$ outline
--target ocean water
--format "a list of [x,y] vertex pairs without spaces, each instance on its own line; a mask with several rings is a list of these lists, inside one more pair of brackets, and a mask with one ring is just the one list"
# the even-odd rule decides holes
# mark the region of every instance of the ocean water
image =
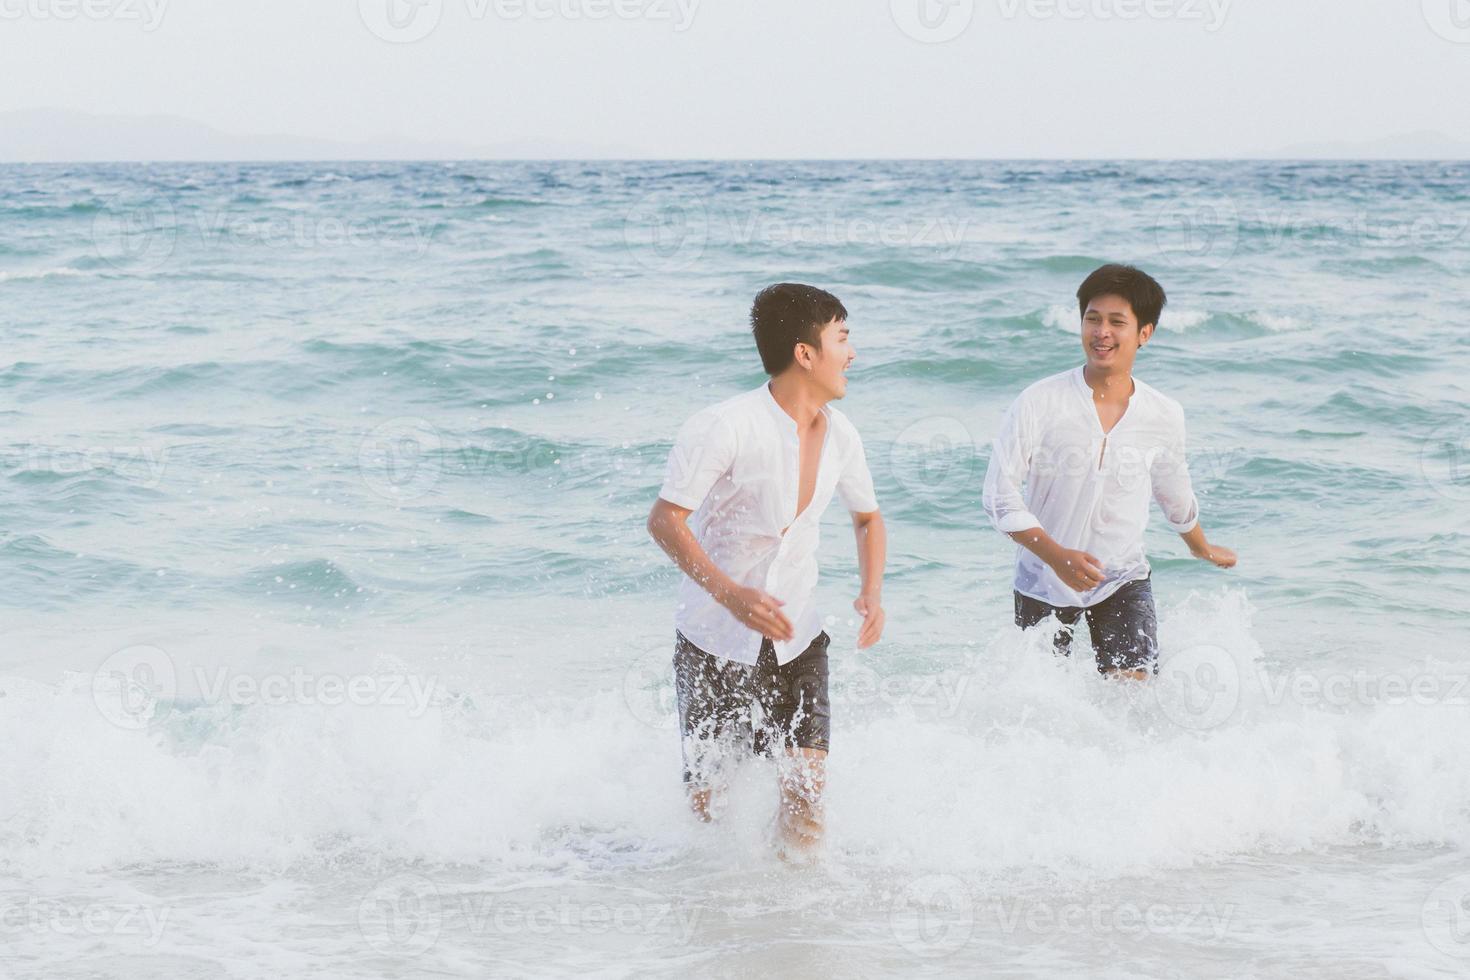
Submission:
[[[1458,977],[1470,972],[1470,526],[1470,163],[1319,162],[450,163],[0,166],[0,977],[873,976],[920,972],[1017,977]],[[825,286],[846,301],[857,355],[843,409],[862,430],[891,537],[884,642],[855,650],[853,545],[842,514],[826,518],[820,595],[834,641],[828,852],[817,865],[785,867],[768,846],[775,791],[765,762],[740,770],[726,821],[699,827],[683,808],[669,666],[676,573],[642,529],[680,420],[763,379],[744,318],[758,288],[787,278]],[[979,497],[990,437],[1006,404],[1030,381],[1080,362],[1072,292],[1097,263],[1136,262],[1160,278],[1171,300],[1136,373],[1184,403],[1205,527],[1242,559],[1229,573],[1192,560],[1158,519],[1148,536],[1161,619],[1161,676],[1145,688],[1113,684],[1010,626],[1011,544],[986,524]]]

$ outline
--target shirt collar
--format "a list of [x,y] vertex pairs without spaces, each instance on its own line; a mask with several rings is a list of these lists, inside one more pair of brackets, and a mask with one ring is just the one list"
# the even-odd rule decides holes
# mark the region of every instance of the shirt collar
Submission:
[[1072,372],[1072,376],[1075,387],[1079,390],[1087,394],[1091,399],[1091,391],[1085,380],[1085,364],[1075,368]]
[[775,399],[768,380],[760,385],[761,399],[771,412],[779,419],[783,421],[792,429],[796,429],[796,421],[788,415]]
[[[1076,368],[1071,372],[1076,388],[1086,395],[1090,404],[1095,395],[1085,379],[1085,365]],[[1130,395],[1130,400],[1137,395],[1139,388],[1137,380],[1130,375],[1131,390]]]
[[[795,434],[797,430],[797,423],[775,399],[768,381],[760,386],[761,398],[778,419]],[[825,405],[819,410],[827,419],[829,431],[832,423],[831,411],[829,406]]]

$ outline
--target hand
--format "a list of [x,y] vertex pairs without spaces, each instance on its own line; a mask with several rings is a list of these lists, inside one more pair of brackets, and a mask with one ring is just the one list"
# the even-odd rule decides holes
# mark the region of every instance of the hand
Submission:
[[1081,550],[1062,549],[1051,566],[1063,583],[1074,591],[1081,592],[1088,591],[1105,581],[1106,577],[1099,560],[1090,554]]
[[791,622],[780,610],[784,602],[758,589],[741,587],[735,590],[722,600],[722,604],[744,625],[773,640],[788,641],[794,638],[794,628]]
[[1209,561],[1221,568],[1229,569],[1235,566],[1237,562],[1236,553],[1231,549],[1223,546],[1213,545],[1207,545],[1206,550],[1193,552],[1195,557]]
[[865,649],[875,644],[880,639],[886,619],[886,615],[881,605],[880,597],[876,594],[862,594],[854,601],[853,606],[856,612],[863,616],[863,621],[859,631],[857,645],[859,649]]

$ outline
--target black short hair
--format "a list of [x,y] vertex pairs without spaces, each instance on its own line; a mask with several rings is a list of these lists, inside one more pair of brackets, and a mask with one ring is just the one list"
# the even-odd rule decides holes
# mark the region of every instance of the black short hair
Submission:
[[797,343],[805,343],[820,350],[820,330],[833,320],[845,321],[849,314],[837,296],[813,286],[794,283],[778,283],[765,288],[755,298],[750,314],[751,326],[764,368],[769,375],[776,376],[794,363],[794,350]]
[[1076,293],[1080,313],[1085,316],[1089,303],[1098,296],[1117,295],[1129,303],[1137,319],[1139,328],[1148,324],[1157,325],[1166,300],[1165,292],[1158,282],[1146,273],[1130,265],[1118,264],[1107,264],[1095,270],[1083,282]]

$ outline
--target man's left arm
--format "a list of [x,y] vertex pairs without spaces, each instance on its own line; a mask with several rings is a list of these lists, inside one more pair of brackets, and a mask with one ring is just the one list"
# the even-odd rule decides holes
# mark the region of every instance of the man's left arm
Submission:
[[1194,557],[1209,561],[1221,568],[1231,568],[1237,563],[1237,556],[1231,548],[1209,543],[1199,519],[1199,506],[1187,465],[1184,421],[1182,411],[1173,420],[1174,436],[1170,444],[1155,460],[1150,469],[1153,494],[1171,528],[1180,535]]
[[881,602],[881,590],[886,560],[886,527],[880,512],[861,440],[854,430],[853,435],[855,443],[839,477],[837,488],[838,495],[852,516],[859,564],[861,587],[853,607],[863,618],[858,637],[858,647],[865,650],[880,640],[886,619]]
[[856,540],[861,584],[860,593],[853,605],[856,612],[863,616],[857,643],[859,649],[865,649],[876,643],[881,637],[886,617],[881,604],[881,590],[886,561],[886,527],[880,511],[875,510],[867,512],[853,512],[852,517]]
[[1229,569],[1237,563],[1237,557],[1234,551],[1227,547],[1209,543],[1201,526],[1197,520],[1192,530],[1180,534],[1182,538],[1188,546],[1193,557],[1210,561],[1219,567]]

